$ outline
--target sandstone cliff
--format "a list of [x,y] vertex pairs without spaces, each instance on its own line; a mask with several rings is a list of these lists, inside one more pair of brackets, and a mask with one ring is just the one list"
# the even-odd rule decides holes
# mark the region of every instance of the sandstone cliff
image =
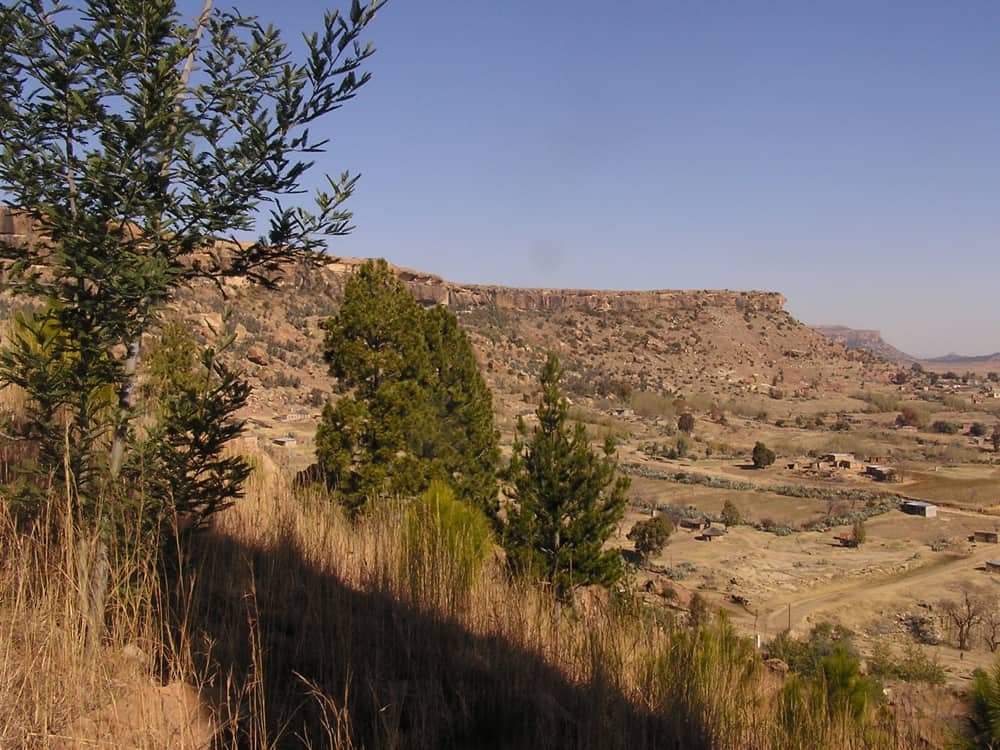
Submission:
[[[458,311],[480,308],[528,312],[567,312],[572,311],[595,312],[628,312],[654,310],[688,310],[701,307],[726,308],[752,313],[776,313],[783,310],[786,300],[783,295],[774,292],[714,290],[670,290],[622,291],[571,289],[519,288],[489,285],[462,284],[448,281],[440,277],[394,266],[397,275],[423,304],[443,304]],[[328,271],[346,280],[364,260],[341,258],[324,266]]]

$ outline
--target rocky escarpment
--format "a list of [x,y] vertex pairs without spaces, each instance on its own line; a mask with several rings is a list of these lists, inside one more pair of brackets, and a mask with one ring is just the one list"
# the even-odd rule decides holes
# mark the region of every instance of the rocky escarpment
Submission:
[[[609,291],[605,290],[524,288],[455,283],[430,274],[394,267],[398,276],[423,304],[441,304],[460,311],[481,308],[494,308],[499,310],[531,312],[636,312],[650,310],[689,310],[701,308],[728,308],[749,313],[776,313],[783,310],[786,300],[780,293],[758,291],[692,290]],[[358,259],[340,259],[326,266],[327,270],[343,278],[349,277],[364,260]]]

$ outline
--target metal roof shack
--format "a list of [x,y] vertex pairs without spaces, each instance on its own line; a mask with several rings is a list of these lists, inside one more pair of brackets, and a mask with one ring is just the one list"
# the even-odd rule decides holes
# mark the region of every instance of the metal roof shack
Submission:
[[1000,573],[1000,560],[987,560],[985,566],[987,572],[996,573]]
[[678,524],[681,528],[699,530],[706,528],[710,525],[710,521],[704,517],[682,517]]
[[724,530],[716,527],[711,527],[704,530],[701,535],[704,540],[710,541],[716,537],[720,537],[728,533]]
[[926,517],[936,517],[938,509],[936,505],[924,501],[908,500],[902,503],[900,508],[904,513]]
[[896,479],[897,473],[895,468],[879,464],[870,464],[865,467],[865,474],[872,477],[878,481],[890,481]]

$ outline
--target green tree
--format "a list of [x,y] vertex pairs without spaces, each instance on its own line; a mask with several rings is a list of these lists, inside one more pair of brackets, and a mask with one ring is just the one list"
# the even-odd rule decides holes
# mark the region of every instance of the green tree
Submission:
[[993,448],[995,452],[1000,452],[1000,425],[994,426],[991,436],[991,440]]
[[740,512],[732,501],[727,499],[725,502],[721,512],[721,520],[727,527],[739,525],[743,521]]
[[773,464],[776,458],[775,452],[767,447],[763,442],[757,441],[753,449],[752,456],[752,460],[754,468],[761,469]]
[[462,500],[475,504],[495,519],[497,508],[498,437],[493,422],[492,397],[479,372],[470,342],[454,315],[442,307],[424,311],[384,260],[365,262],[347,284],[343,303],[336,316],[326,322],[325,357],[341,398],[325,407],[316,438],[318,464],[343,503],[352,511],[359,511],[369,498],[386,493],[419,494],[436,478],[452,483]]
[[230,346],[234,339],[232,335],[223,339],[219,348],[200,347],[183,323],[166,323],[149,353],[146,395],[153,407],[148,426],[136,440],[136,448],[128,455],[122,474],[136,491],[124,496],[133,498],[132,507],[142,512],[139,521],[151,523],[154,530],[191,532],[202,526],[210,515],[231,505],[242,493],[242,483],[250,473],[250,464],[241,456],[224,454],[224,445],[242,432],[244,422],[234,416],[246,403],[250,388],[243,378],[221,361],[219,354]]
[[693,431],[695,424],[695,419],[692,413],[688,412],[685,412],[678,417],[677,428],[681,431],[689,434]]
[[558,390],[562,372],[556,354],[549,353],[541,375],[542,397],[536,413],[539,422],[530,432],[523,419],[519,419],[509,470],[510,497],[504,539],[509,561],[516,570],[538,576],[554,585],[559,595],[566,595],[574,586],[590,584],[610,585],[620,577],[622,571],[619,551],[601,549],[624,514],[629,481],[626,477],[616,477],[615,442],[610,436],[604,441],[603,456],[591,448],[588,433],[579,422],[572,430],[567,424],[568,403]]
[[362,265],[346,285],[343,303],[336,316],[325,322],[324,356],[341,398],[325,407],[316,437],[317,460],[326,477],[348,509],[359,510],[370,497],[387,492],[417,495],[430,482],[425,466],[408,440],[430,425],[430,406],[423,389],[430,376],[430,356],[423,330],[420,307],[383,260]]
[[431,397],[434,418],[432,422],[435,440],[427,445],[426,455],[437,463],[435,475],[446,476],[460,498],[482,509],[488,517],[495,520],[499,509],[497,466],[499,462],[499,434],[495,427],[492,395],[482,376],[469,338],[454,314],[443,307],[437,306],[424,312],[424,331],[430,353],[431,379],[428,390]]
[[[47,404],[33,427],[43,443],[64,445],[66,471],[51,466],[55,479],[72,474],[77,509],[83,517],[98,516],[102,500],[116,495],[136,417],[133,394],[143,334],[153,327],[178,288],[199,278],[218,282],[231,274],[270,284],[285,260],[313,258],[325,238],[348,232],[350,216],[342,208],[356,181],[346,174],[316,195],[315,210],[284,205],[283,198],[300,192],[300,180],[327,141],[310,134],[309,125],[346,103],[369,78],[359,68],[373,50],[358,41],[379,3],[364,9],[355,1],[349,14],[327,13],[319,33],[308,36],[306,62],[296,63],[277,31],[235,11],[212,11],[210,1],[195,24],[185,23],[172,0],[86,0],[73,8],[41,0],[4,4],[0,20],[0,194],[34,223],[37,241],[0,243],[0,275],[7,290],[44,301],[60,332],[43,361],[14,341],[0,357],[0,380],[24,386],[33,400]],[[251,231],[260,212],[271,213],[270,228],[259,240],[213,250],[218,235]],[[104,408],[107,387],[116,394],[112,409]],[[226,386],[232,398],[240,388]]]
[[636,551],[643,560],[647,560],[651,555],[660,553],[666,545],[674,529],[673,525],[668,517],[664,515],[658,515],[652,518],[641,520],[635,523],[626,538],[634,542]]

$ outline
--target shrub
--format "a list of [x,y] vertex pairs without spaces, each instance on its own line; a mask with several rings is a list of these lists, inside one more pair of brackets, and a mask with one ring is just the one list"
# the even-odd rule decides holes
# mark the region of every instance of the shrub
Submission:
[[741,514],[732,501],[727,499],[724,504],[721,514],[721,518],[726,527],[739,525],[742,521]]
[[685,412],[678,417],[677,426],[680,431],[690,434],[693,430],[695,425],[695,419],[692,413],[688,412]]
[[926,421],[926,414],[922,411],[912,406],[904,406],[901,410],[896,419],[896,425],[920,427],[924,425]]
[[936,685],[945,683],[945,672],[937,658],[932,658],[915,643],[907,643],[901,656],[897,656],[888,645],[883,645],[880,641],[876,641],[874,650],[868,660],[870,674],[881,679],[893,679],[909,682],[923,682]]
[[442,480],[433,480],[427,490],[407,509],[403,538],[404,554],[400,557],[413,601],[422,606],[443,605],[453,611],[470,592],[492,547],[491,525],[483,511],[457,499],[451,488]]
[[931,426],[932,431],[942,434],[956,434],[959,430],[959,425],[945,420],[935,420]]
[[855,544],[859,546],[863,545],[866,541],[867,533],[863,519],[859,519],[853,524],[852,535]]

